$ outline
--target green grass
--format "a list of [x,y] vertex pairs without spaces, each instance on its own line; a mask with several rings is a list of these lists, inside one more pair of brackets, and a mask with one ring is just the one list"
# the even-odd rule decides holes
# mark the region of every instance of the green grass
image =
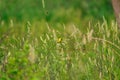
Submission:
[[[120,78],[120,63],[119,65],[120,59],[120,32],[115,22],[111,21],[112,22],[108,24],[105,19],[101,24],[100,22],[94,23],[89,23],[83,30],[83,27],[80,27],[75,24],[69,23],[71,24],[65,24],[55,23],[57,24],[48,23],[44,21],[38,22],[34,22],[30,23],[28,20],[28,22],[18,23],[12,21],[8,24],[7,25],[2,23],[0,25],[0,37],[1,35],[0,42],[0,80],[119,80]],[[59,42],[58,39],[63,39]]]

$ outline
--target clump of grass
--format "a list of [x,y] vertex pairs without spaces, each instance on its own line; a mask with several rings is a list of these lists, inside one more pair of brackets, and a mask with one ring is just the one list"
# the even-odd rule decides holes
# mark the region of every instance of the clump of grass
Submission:
[[[105,79],[106,80],[112,80],[116,79],[116,80],[120,79],[119,63],[120,59],[120,48],[119,31],[115,22],[111,22],[110,26],[105,20],[103,23],[90,24],[84,33],[79,27],[78,27],[73,24],[66,25],[66,24],[62,25],[58,25],[56,29],[53,27],[48,23],[42,22],[44,23],[33,23],[27,22],[27,25],[21,24],[21,27],[18,29],[22,29],[20,32],[15,26],[19,24],[10,25],[13,27],[9,29],[13,32],[8,35],[8,38],[5,38],[0,45],[0,79],[5,79],[9,80],[14,79],[20,80],[20,79],[24,80],[28,79],[37,80],[41,79],[42,80],[78,80],[82,79],[101,80]],[[37,28],[37,26],[39,26],[43,28]],[[37,33],[38,29],[39,29],[41,30]],[[19,37],[18,34],[22,34]]]

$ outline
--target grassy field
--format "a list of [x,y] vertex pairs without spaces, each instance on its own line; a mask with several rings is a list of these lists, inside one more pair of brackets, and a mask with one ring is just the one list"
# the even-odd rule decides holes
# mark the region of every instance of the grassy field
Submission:
[[8,3],[8,0],[0,0],[0,80],[120,80],[120,63],[119,65],[120,59],[120,31],[117,26],[114,16],[113,11],[110,0],[100,0],[99,3],[95,0],[69,0],[69,2],[66,0],[23,0],[25,1],[17,0],[10,0]]
[[1,22],[0,27],[1,32],[0,33],[1,38],[0,39],[0,80],[119,80],[120,78],[120,63],[119,65],[120,59],[120,32],[115,21],[112,21],[108,24],[106,20],[104,19],[102,23],[100,22],[95,22],[97,23],[90,22],[85,26],[81,28],[80,27],[80,26],[73,23],[65,24],[55,23],[57,24],[52,24],[45,21],[35,22],[29,22],[17,23],[11,20],[8,24],[3,24],[5,23]]

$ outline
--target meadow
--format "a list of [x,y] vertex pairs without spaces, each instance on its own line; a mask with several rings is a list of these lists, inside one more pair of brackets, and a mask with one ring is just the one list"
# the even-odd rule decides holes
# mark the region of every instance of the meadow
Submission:
[[[18,24],[11,23],[7,26],[1,25],[1,30],[4,32],[1,32],[0,47],[0,56],[1,60],[0,73],[0,79],[3,80],[56,80],[97,80],[114,80],[112,79],[119,80],[120,78],[120,68],[119,70],[120,64],[119,66],[120,56],[120,41],[119,30],[116,24],[113,20],[109,26],[108,26],[107,22],[104,20],[103,24],[99,22],[95,24],[89,23],[88,27],[87,29],[83,31],[80,29],[74,24],[64,25],[66,24],[58,24],[54,26],[58,27],[56,29],[52,28],[50,24],[45,22],[39,23],[41,22],[31,24],[30,22],[27,22],[26,25],[22,24]],[[43,26],[44,27],[39,27],[39,26]]]
[[[37,9],[39,8],[34,9],[34,11],[29,10],[30,4],[26,6],[24,4],[29,2],[28,0],[25,0],[26,2],[20,4],[25,7],[21,10],[18,5],[18,7],[21,11],[21,14],[18,14],[14,7],[15,5],[9,3],[10,9],[5,9],[5,11],[1,12],[0,24],[0,80],[119,80],[120,78],[120,63],[119,65],[120,59],[120,31],[117,26],[117,24],[114,18],[113,14],[109,13],[113,9],[108,10],[104,3],[100,14],[98,10],[87,9],[94,4],[95,0],[88,5],[88,7],[82,6],[84,7],[75,6],[79,0],[74,1],[71,0],[71,5],[74,2],[73,7],[68,7],[67,3],[60,1],[61,2],[55,1],[52,3],[58,5],[62,4],[67,6],[56,8],[52,11],[50,10],[55,6],[49,7],[48,11],[45,7],[50,5],[50,1],[46,1],[46,5],[43,4],[41,9],[43,9],[40,13]],[[79,7],[88,10],[84,16],[82,12],[86,12],[78,8]],[[3,8],[6,0],[2,2],[4,4],[0,6],[0,10],[2,11]],[[100,5],[105,2],[101,0],[100,4],[96,4],[99,9]],[[30,12],[28,16],[26,12]],[[16,2],[16,5],[20,1]],[[30,0],[30,3],[32,3],[32,0]],[[103,15],[105,10],[105,14],[107,15]],[[37,14],[35,16],[32,14]],[[84,1],[82,1],[85,5]],[[13,15],[13,13],[17,15]],[[12,0],[10,1],[16,1]],[[102,13],[103,10],[103,14]]]

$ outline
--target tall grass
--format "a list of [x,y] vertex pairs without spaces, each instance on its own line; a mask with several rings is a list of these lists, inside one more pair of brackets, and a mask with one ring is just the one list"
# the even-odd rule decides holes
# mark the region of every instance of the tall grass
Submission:
[[[119,80],[120,78],[120,64],[119,66],[120,58],[120,38],[119,34],[120,34],[118,27],[117,29],[117,25],[113,20],[109,25],[104,19],[103,23],[97,22],[99,23],[89,23],[85,30],[83,32],[81,28],[80,28],[74,24],[57,24],[53,25],[43,21],[44,22],[37,22],[33,23],[27,22],[26,24],[24,23],[20,23],[20,24],[12,22],[11,23],[7,25],[1,24],[0,27],[1,32],[0,45],[0,80]],[[4,33],[9,32],[9,35]],[[13,26],[11,28],[10,25],[11,25]],[[9,30],[8,29],[9,26]]]

